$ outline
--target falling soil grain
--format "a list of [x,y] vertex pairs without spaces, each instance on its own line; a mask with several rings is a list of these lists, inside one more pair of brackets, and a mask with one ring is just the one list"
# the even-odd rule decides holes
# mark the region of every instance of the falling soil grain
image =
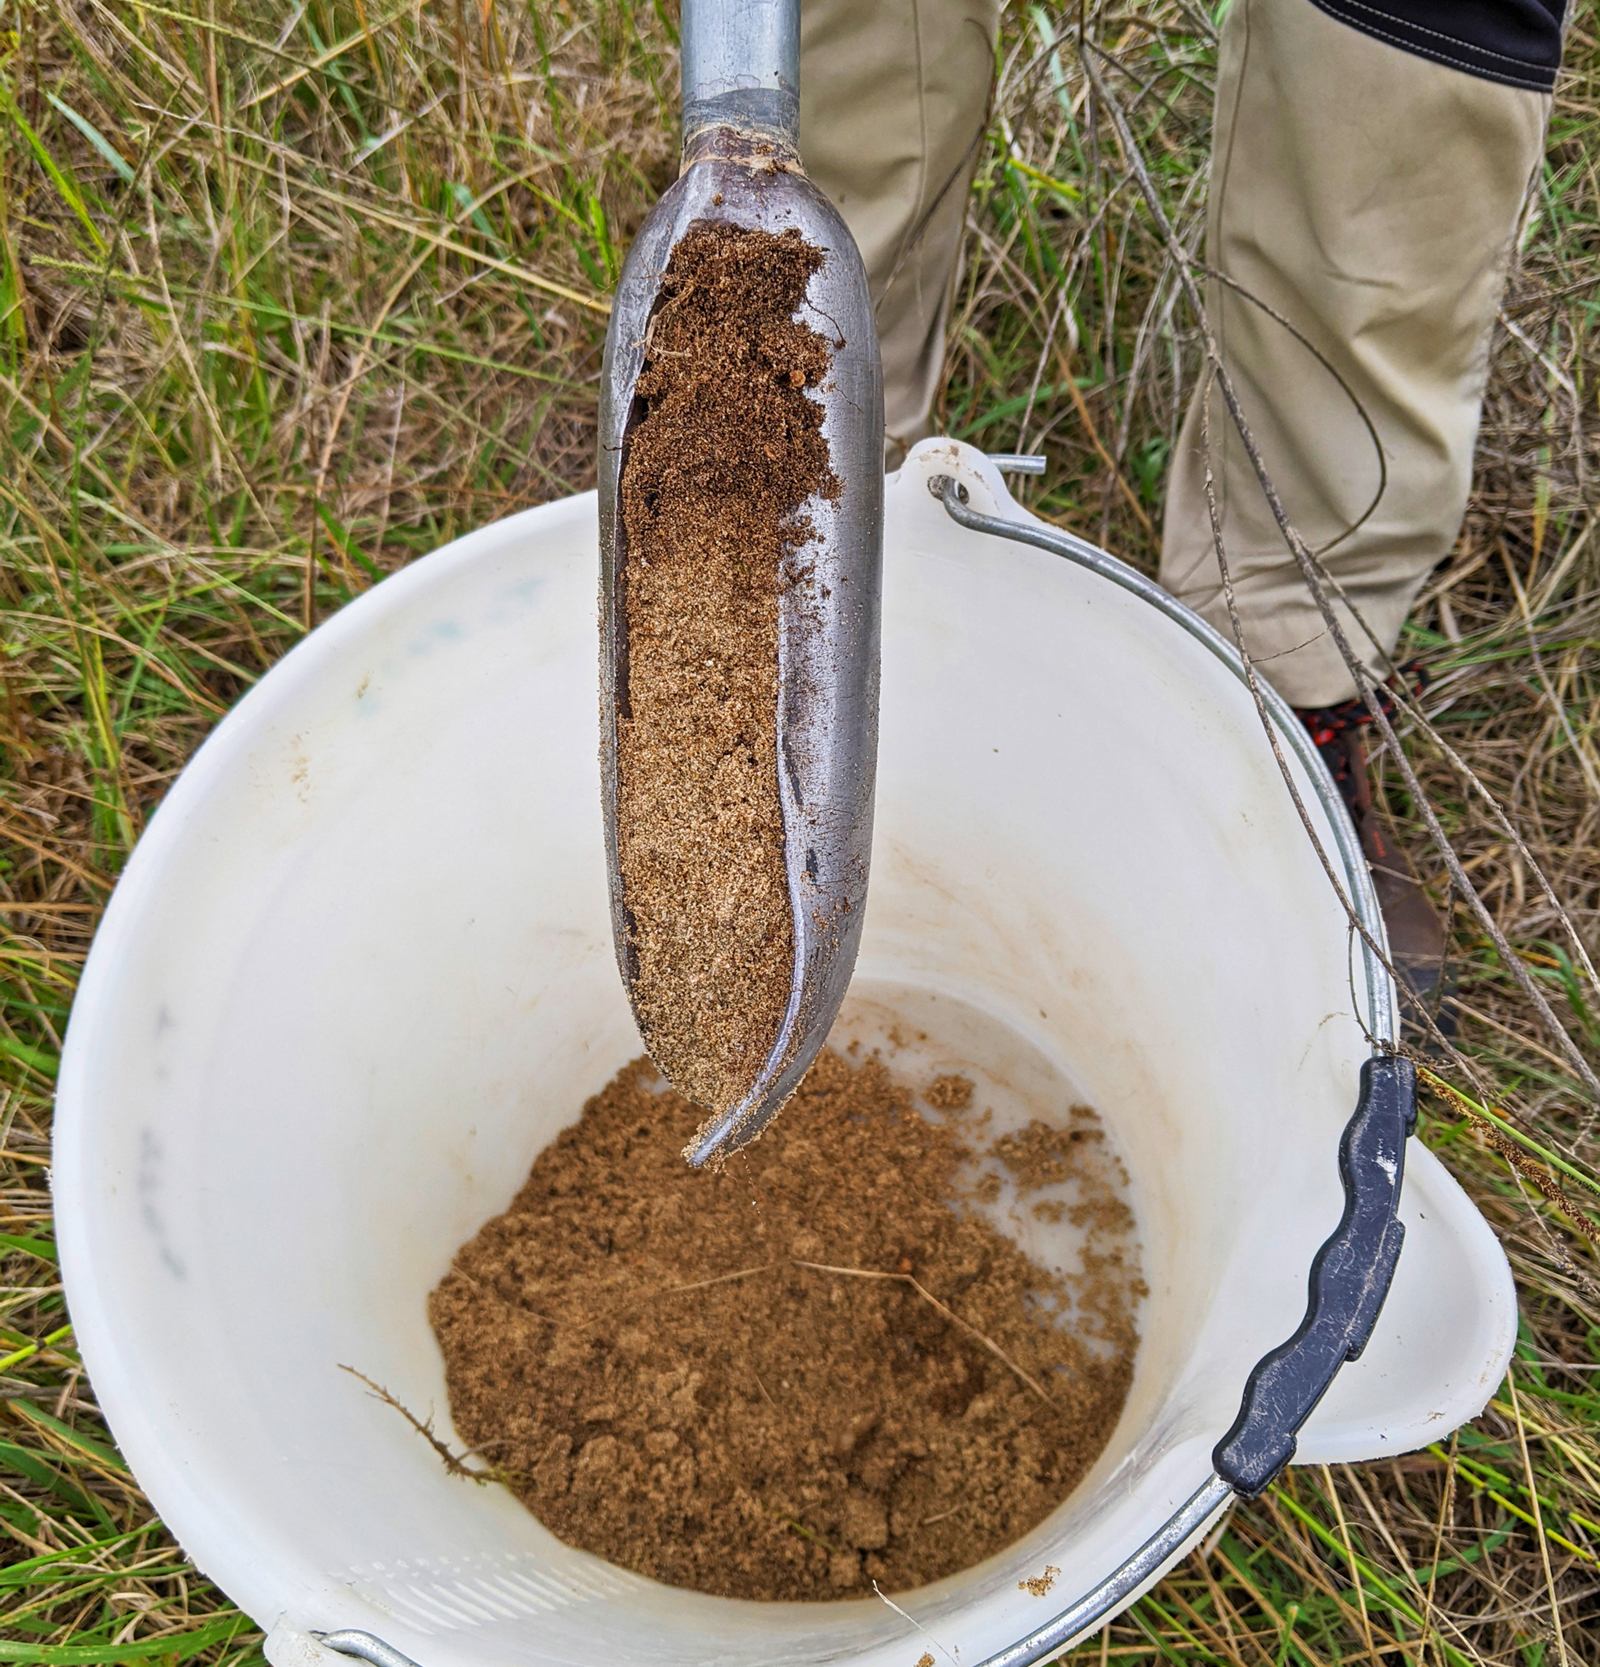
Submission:
[[[963,1179],[988,1155],[973,1145],[975,1118],[926,1119],[880,1061],[824,1052],[798,1089],[797,1112],[718,1173],[688,1172],[662,1130],[688,1137],[698,1112],[640,1061],[623,1070],[541,1154],[511,1207],[464,1246],[430,1300],[457,1432],[566,1543],[666,1583],[746,1599],[827,1599],[914,1588],[990,1557],[1040,1522],[1069,1494],[1105,1445],[1127,1394],[1137,1342],[1132,1310],[1142,1289],[1131,1223],[1094,1222],[1082,1271],[1055,1275],[1038,1266],[963,1197]],[[1054,1153],[1086,1201],[1108,1186],[1089,1143],[1061,1140]],[[957,1080],[946,1078],[936,1097],[961,1102]]]
[[819,404],[806,394],[824,379],[832,359],[828,341],[794,316],[824,256],[794,233],[780,235],[710,223],[690,229],[671,253],[636,390],[645,410],[630,431],[621,477],[627,677],[618,723],[617,851],[635,963],[631,995],[650,1054],[680,1092],[706,1109],[724,1111],[745,1097],[778,1036],[793,980],[794,928],[785,864],[777,756],[779,602],[785,556],[813,537],[803,506],[815,495],[837,496]]

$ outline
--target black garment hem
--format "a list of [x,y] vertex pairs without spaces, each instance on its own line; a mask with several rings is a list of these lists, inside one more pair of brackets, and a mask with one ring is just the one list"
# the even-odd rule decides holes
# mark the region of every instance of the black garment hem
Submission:
[[1481,79],[1543,93],[1551,92],[1560,63],[1565,0],[1310,0],[1319,10],[1365,35]]

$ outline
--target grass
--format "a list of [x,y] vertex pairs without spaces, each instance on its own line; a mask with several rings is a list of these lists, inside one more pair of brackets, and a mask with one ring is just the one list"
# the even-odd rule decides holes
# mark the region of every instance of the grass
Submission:
[[[220,714],[313,625],[375,581],[471,526],[592,483],[596,380],[607,295],[635,227],[674,169],[675,17],[663,0],[240,3],[62,0],[0,6],[0,1132],[0,1662],[258,1662],[260,1634],[182,1558],[115,1452],[75,1353],[55,1264],[46,1169],[52,1082],[78,970],[117,873],[160,796]],[[1456,903],[1459,1041],[1424,1105],[1423,1135],[1477,1200],[1512,1257],[1523,1309],[1515,1366],[1480,1421],[1427,1451],[1380,1465],[1294,1470],[1073,1659],[1315,1667],[1337,1662],[1574,1664],[1600,1658],[1600,1278],[1596,1268],[1596,1112],[1493,943]],[[1600,1059],[1600,999],[1535,872],[1535,861],[1591,953],[1600,935],[1600,538],[1593,535],[1600,278],[1600,57],[1593,6],[1581,4],[1494,357],[1473,505],[1456,550],[1431,581],[1407,634],[1435,678],[1405,741],[1424,788],[1502,932],[1590,1061]],[[1011,6],[952,328],[941,427],[991,449],[1041,449],[1051,458],[1033,507],[1153,568],[1166,460],[1198,362],[1194,325],[1079,58],[1079,27],[1104,50],[1107,88],[1123,105],[1179,233],[1194,247],[1203,215],[1214,19],[1196,0],[1160,0],[1140,8]],[[1384,788],[1402,831],[1446,898],[1442,869],[1389,761]],[[1521,837],[1521,850],[1448,760],[1441,739],[1479,774]]]

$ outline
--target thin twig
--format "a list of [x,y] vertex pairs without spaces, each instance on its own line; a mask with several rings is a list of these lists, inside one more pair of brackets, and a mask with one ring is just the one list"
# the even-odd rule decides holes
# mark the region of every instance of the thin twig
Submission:
[[951,1663],[953,1667],[961,1667],[955,1657],[931,1633],[884,1593],[879,1586],[877,1580],[873,1578],[872,1585],[873,1591],[878,1598],[931,1642]]
[[998,1358],[1044,1401],[1053,1407],[1057,1404],[1041,1385],[1003,1350],[998,1344],[957,1315],[910,1274],[861,1269],[822,1264],[791,1258],[793,1265],[812,1270],[842,1276],[907,1283],[949,1320],[970,1335]]
[[1526,1477],[1531,1508],[1550,1605],[1550,1613],[1560,1667],[1568,1667],[1568,1655],[1549,1553],[1549,1548],[1542,1520],[1542,1512],[1537,1483],[1531,1462],[1515,1379],[1515,1367],[1513,1362],[1508,1364],[1506,1383],[1510,1393],[1519,1450]]
[[1159,536],[1136,493],[1102,442],[1072,368],[1070,357],[1057,345],[1055,352],[1063,383],[1076,408],[1092,447],[1101,459],[1149,538],[1159,545]]
[[467,1466],[463,1459],[434,1434],[431,1417],[428,1421],[420,1420],[388,1390],[354,1367],[340,1362],[339,1369],[348,1373],[364,1383],[375,1397],[399,1413],[415,1431],[424,1437],[443,1462],[448,1473],[453,1476],[465,1477],[481,1484],[498,1479],[498,1473],[492,1470],[478,1470]]

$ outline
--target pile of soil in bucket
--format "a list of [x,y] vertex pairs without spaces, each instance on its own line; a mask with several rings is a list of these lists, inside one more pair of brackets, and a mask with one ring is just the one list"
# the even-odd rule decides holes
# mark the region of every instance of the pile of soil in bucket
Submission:
[[794,232],[779,235],[710,223],[689,230],[671,253],[636,390],[645,412],[629,432],[621,477],[626,686],[618,692],[617,830],[619,863],[636,967],[631,992],[646,1046],[676,1089],[706,1109],[725,1111],[746,1096],[777,1038],[788,1000],[795,951],[792,910],[784,861],[776,747],[779,601],[784,558],[814,536],[802,507],[815,494],[837,496],[819,404],[808,396],[830,369],[831,349],[823,336],[793,317],[824,255]]
[[[858,1063],[827,1049],[801,1084],[792,1115],[716,1173],[687,1170],[667,1132],[689,1138],[699,1113],[642,1059],[624,1069],[540,1156],[512,1205],[464,1246],[430,1299],[430,1317],[444,1354],[452,1418],[461,1437],[560,1539],[656,1580],[709,1593],[753,1599],[830,1599],[913,1588],[975,1564],[1027,1532],[1067,1496],[1107,1443],[1132,1379],[1140,1282],[1134,1220],[1110,1178],[1115,1165],[1092,1110],[1076,1106],[1062,1129],[1040,1123],[984,1146],[985,1122],[964,1079],[941,1077],[923,1091],[928,1117],[875,1056]],[[1086,1236],[1081,1271],[1058,1277],[1035,1264],[981,1212],[1006,1176],[1016,1195],[1049,1222],[1066,1210]]]

